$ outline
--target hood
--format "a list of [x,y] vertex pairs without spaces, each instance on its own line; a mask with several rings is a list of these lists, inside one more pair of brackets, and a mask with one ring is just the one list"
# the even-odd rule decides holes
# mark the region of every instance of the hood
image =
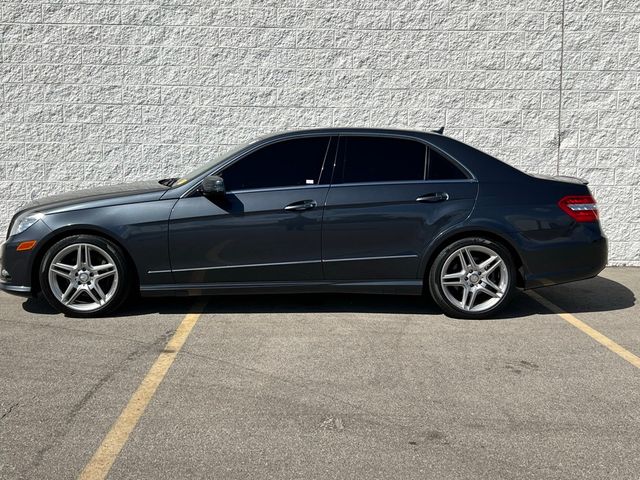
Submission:
[[154,180],[104,186],[69,192],[37,199],[23,206],[19,213],[29,210],[47,213],[52,213],[73,208],[89,208],[97,206],[116,205],[126,203],[150,201],[159,199],[168,188]]

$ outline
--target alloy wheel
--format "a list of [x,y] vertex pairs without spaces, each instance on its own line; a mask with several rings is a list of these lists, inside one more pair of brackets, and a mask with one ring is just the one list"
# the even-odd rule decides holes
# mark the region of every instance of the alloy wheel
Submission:
[[489,310],[498,304],[509,288],[509,271],[503,258],[494,250],[485,246],[477,245],[472,245],[459,248],[449,255],[443,265],[440,277],[440,284],[447,300],[460,310],[479,313]]
[[75,243],[67,246],[57,253],[49,265],[48,272],[48,278],[51,291],[58,301],[70,309],[80,312],[92,312],[102,308],[112,300],[117,290],[119,281],[118,270],[112,256],[103,249],[95,245],[87,243]]

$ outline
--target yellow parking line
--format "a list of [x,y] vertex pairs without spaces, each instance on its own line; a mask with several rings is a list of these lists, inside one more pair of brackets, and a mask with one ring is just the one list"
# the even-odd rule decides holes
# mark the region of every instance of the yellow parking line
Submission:
[[145,410],[156,390],[162,381],[201,315],[206,302],[200,302],[195,307],[193,312],[186,315],[171,338],[150,369],[93,456],[80,474],[79,479],[84,480],[94,480],[106,478],[113,464]]
[[635,367],[640,369],[640,358],[595,329],[588,325],[571,314],[564,311],[559,307],[536,292],[532,291],[527,291],[528,294],[539,303],[562,318],[569,323],[591,337],[599,343],[618,355]]

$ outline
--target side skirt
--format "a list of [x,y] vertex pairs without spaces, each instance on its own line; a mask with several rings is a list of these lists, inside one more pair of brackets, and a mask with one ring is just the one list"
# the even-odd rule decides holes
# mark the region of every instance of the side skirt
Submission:
[[142,296],[198,296],[202,295],[263,294],[310,293],[354,293],[377,294],[421,295],[423,291],[423,281],[413,280],[350,282],[331,283],[325,282],[267,282],[247,283],[243,282],[229,283],[141,285],[140,290]]

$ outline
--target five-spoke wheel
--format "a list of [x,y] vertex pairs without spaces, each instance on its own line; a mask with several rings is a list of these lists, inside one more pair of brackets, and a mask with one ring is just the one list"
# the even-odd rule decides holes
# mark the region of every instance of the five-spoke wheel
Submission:
[[429,288],[434,299],[443,309],[449,315],[467,318],[483,318],[496,312],[506,301],[513,289],[515,276],[513,263],[510,254],[502,245],[483,238],[467,238],[453,243],[441,251],[434,262],[429,277]]
[[49,302],[66,313],[77,316],[82,316],[100,313],[113,309],[122,302],[127,294],[128,284],[125,272],[126,263],[118,247],[107,240],[100,237],[85,235],[76,235],[64,239],[55,244],[48,250],[42,263],[40,274],[43,293]]

